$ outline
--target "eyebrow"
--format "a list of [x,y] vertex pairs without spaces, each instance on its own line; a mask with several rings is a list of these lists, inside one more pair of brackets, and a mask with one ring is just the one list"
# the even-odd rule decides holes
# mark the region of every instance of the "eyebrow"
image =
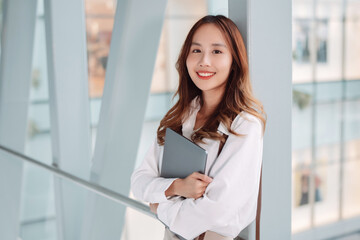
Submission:
[[[220,43],[213,43],[212,46],[219,46],[227,48],[228,47],[224,44]],[[201,44],[196,42],[192,42],[191,46],[192,45],[202,46],[201,45]]]

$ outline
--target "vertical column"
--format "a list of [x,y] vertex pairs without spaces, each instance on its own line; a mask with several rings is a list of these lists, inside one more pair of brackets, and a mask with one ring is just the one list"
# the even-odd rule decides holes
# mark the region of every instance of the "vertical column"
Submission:
[[341,58],[341,78],[342,92],[341,103],[340,116],[342,116],[340,120],[340,138],[341,142],[340,155],[340,161],[339,198],[339,218],[341,221],[344,217],[343,209],[344,201],[344,188],[345,176],[346,154],[346,136],[345,132],[346,128],[346,100],[347,102],[346,91],[347,81],[345,73],[346,71],[346,53],[347,45],[346,47],[347,33],[346,25],[347,23],[347,16],[346,11],[348,7],[348,0],[342,0],[342,14],[341,18],[342,20],[341,25],[342,23],[341,36],[342,34],[341,47],[342,51]]
[[317,144],[317,134],[316,136],[317,128],[317,117],[318,107],[317,102],[318,86],[316,77],[318,68],[317,67],[317,34],[318,26],[316,14],[317,10],[318,0],[312,0],[312,11],[310,25],[310,40],[309,38],[311,72],[312,90],[313,91],[311,105],[311,158],[311,162],[309,167],[310,172],[309,179],[309,194],[310,218],[310,226],[312,229],[315,225],[314,223],[315,217],[315,182],[316,166]]
[[[88,92],[88,77],[85,16],[84,1],[60,0],[46,0],[45,5],[45,19],[49,88],[52,150],[53,154],[53,165],[84,179],[88,179],[90,174],[91,148],[90,123],[90,108]],[[86,191],[79,191],[78,187],[55,177],[56,208],[58,232],[58,239],[75,240],[80,239],[82,219],[86,197]]]
[[246,39],[249,58],[250,74],[256,96],[261,100],[268,115],[267,127],[264,140],[263,174],[261,228],[261,239],[291,239],[291,126],[292,80],[291,41],[291,1],[279,0],[272,1],[260,0],[229,0],[229,17],[235,21]]
[[[101,109],[92,169],[92,180],[101,185],[126,195],[129,193],[130,179],[134,166],[149,93],[156,55],[161,33],[166,5],[166,0],[156,0],[152,1],[142,0],[123,0],[117,2],[117,7],[107,68],[105,85]],[[122,231],[125,210],[123,206],[108,201],[97,196],[89,195],[85,227],[83,231],[83,239],[119,239]]]
[[[19,152],[24,153],[27,125],[27,117],[29,101],[29,91],[31,78],[32,56],[36,11],[36,0],[24,1],[20,0],[3,1],[3,27],[1,51],[0,76],[0,144]],[[22,175],[23,163],[0,154],[0,238],[12,240],[17,238],[19,234],[19,213],[21,201]]]
[[[249,5],[247,0],[243,0],[239,1],[229,1],[228,5],[229,12],[229,16],[228,17],[232,19],[237,25],[237,26],[243,37],[243,40],[245,45],[247,49],[247,51],[249,51],[248,42],[249,33],[248,10]],[[245,239],[252,240],[254,240],[256,236],[256,221],[254,221],[249,225],[238,235]]]

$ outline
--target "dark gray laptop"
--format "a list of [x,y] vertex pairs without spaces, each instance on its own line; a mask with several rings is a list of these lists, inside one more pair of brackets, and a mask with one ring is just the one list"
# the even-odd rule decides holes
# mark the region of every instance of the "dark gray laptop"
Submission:
[[189,175],[194,172],[199,172],[204,174],[206,165],[207,155],[206,149],[205,150],[188,139],[177,133],[171,129],[167,127],[166,131],[164,149],[161,172],[161,177],[168,178],[185,178]]

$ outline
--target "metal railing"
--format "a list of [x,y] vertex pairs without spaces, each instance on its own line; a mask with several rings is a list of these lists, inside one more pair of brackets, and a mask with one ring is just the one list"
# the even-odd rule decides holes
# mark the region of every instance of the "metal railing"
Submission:
[[111,190],[99,185],[90,182],[73,175],[62,170],[55,166],[50,166],[32,158],[1,145],[0,146],[0,154],[1,151],[11,155],[19,158],[23,161],[30,163],[38,167],[48,171],[54,174],[63,179],[65,179],[80,186],[93,192],[106,198],[134,209],[151,217],[157,218],[155,214],[151,212],[149,206],[148,206],[130,198],[117,192]]

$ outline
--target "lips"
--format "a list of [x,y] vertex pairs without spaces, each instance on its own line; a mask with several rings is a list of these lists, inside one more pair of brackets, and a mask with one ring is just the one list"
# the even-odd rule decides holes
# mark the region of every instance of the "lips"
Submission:
[[205,80],[209,79],[215,75],[216,74],[215,72],[199,71],[200,72],[196,72],[198,77],[201,79]]

